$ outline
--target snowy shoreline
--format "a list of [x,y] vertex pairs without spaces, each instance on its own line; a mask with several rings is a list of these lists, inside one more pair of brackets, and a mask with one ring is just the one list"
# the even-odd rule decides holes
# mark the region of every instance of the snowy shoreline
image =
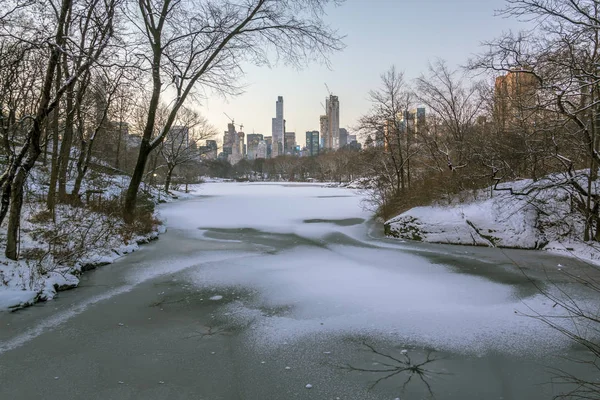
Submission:
[[[115,248],[107,249],[104,255],[83,260],[72,267],[60,267],[48,272],[42,277],[37,289],[29,290],[9,287],[11,286],[0,287],[0,311],[15,311],[42,302],[52,300],[59,292],[77,288],[79,284],[79,277],[84,273],[106,265],[111,264],[122,257],[139,250],[140,246],[158,239],[159,235],[166,232],[164,225],[160,225],[156,230],[146,235],[141,235],[137,237],[130,243]],[[27,275],[25,268],[29,268],[26,260],[8,263],[3,259],[0,263],[0,271],[5,279],[10,279],[7,273],[12,273],[13,279]]]
[[[79,285],[79,278],[83,273],[114,262],[124,256],[138,250],[143,245],[158,239],[160,235],[166,232],[166,227],[159,213],[155,213],[154,217],[159,223],[153,227],[152,231],[146,234],[139,234],[129,238],[125,238],[119,235],[110,237],[98,247],[91,250],[72,265],[53,265],[51,259],[44,258],[40,260],[24,257],[17,261],[7,259],[4,255],[0,256],[0,312],[7,311],[15,311],[40,302],[51,300],[61,291],[69,290],[75,288]],[[29,212],[24,221],[26,227],[22,239],[22,251],[35,250],[48,246],[44,239],[32,235],[35,230],[44,231],[44,223],[30,221],[33,213]],[[86,219],[94,221],[94,225],[111,224],[122,224],[122,222],[112,220],[99,214],[83,209],[86,213]],[[192,193],[196,188],[191,188],[190,193],[172,191],[170,196],[162,195],[161,200],[155,203],[170,202],[193,197]],[[58,214],[72,212],[73,207],[66,207]],[[5,234],[5,230],[1,229],[0,234]]]
[[[432,243],[505,248],[510,249],[541,250],[564,256],[576,258],[600,267],[600,244],[596,242],[585,242],[578,237],[578,233],[583,231],[584,222],[582,216],[572,210],[566,193],[557,188],[540,190],[534,197],[512,195],[504,191],[495,193],[490,197],[490,188],[480,191],[475,200],[468,202],[457,202],[447,205],[436,205],[415,207],[392,218],[384,223],[384,231],[386,236],[394,238]],[[505,186],[522,188],[536,184],[530,181],[508,182]]]

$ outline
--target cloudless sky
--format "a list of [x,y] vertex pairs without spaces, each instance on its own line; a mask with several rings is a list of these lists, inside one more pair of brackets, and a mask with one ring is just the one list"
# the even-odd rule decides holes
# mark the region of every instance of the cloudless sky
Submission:
[[524,28],[517,21],[495,16],[495,11],[504,7],[504,0],[347,0],[342,6],[329,8],[324,20],[345,36],[346,49],[330,56],[331,70],[317,62],[299,71],[291,67],[279,66],[271,68],[265,67],[245,66],[246,75],[243,81],[247,86],[244,94],[226,100],[214,95],[204,101],[201,110],[219,131],[219,140],[229,121],[224,112],[234,118],[237,126],[243,122],[245,134],[253,132],[271,136],[271,120],[275,115],[275,103],[279,95],[284,96],[284,113],[287,131],[296,131],[297,144],[304,145],[306,130],[319,130],[319,116],[324,113],[323,106],[327,92],[324,82],[340,100],[340,127],[353,128],[360,116],[369,110],[368,91],[379,87],[381,74],[395,64],[409,82],[427,70],[428,62],[440,58],[445,59],[451,67],[464,66],[470,57],[483,50],[481,42],[495,38],[503,32]]

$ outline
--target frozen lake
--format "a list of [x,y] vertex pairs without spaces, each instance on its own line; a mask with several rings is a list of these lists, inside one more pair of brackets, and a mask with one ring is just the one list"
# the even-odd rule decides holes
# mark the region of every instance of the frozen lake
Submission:
[[[214,183],[201,186],[195,198],[162,206],[161,214],[167,221],[168,233],[142,250],[84,276],[80,289],[61,293],[56,300],[11,314],[0,314],[0,398],[91,399],[397,399],[548,399],[565,388],[553,385],[549,366],[582,372],[564,358],[587,356],[547,325],[522,314],[558,314],[557,308],[534,288],[550,279],[566,290],[574,288],[563,278],[558,266],[578,273],[587,267],[575,261],[543,253],[409,243],[382,238],[382,226],[372,221],[359,192],[304,184],[268,184]],[[573,292],[582,303],[592,301],[587,293]]]

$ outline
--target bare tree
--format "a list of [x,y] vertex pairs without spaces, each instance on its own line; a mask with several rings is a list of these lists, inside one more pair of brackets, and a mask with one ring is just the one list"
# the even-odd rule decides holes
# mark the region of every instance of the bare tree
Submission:
[[[112,35],[115,10],[119,2],[118,0],[103,1],[93,0],[91,4],[72,0],[62,0],[59,4],[51,4],[55,13],[51,29],[52,35],[35,42],[38,49],[43,49],[46,43],[50,43],[48,51],[41,50],[41,54],[45,54],[45,72],[38,94],[34,114],[21,116],[31,122],[22,145],[0,179],[3,199],[9,194],[10,208],[8,226],[6,256],[11,259],[18,259],[19,229],[23,199],[23,189],[25,181],[41,152],[40,144],[44,121],[57,106],[59,98],[80,79],[99,57],[107,46]],[[94,9],[89,13],[85,12],[80,15],[87,15],[87,23],[93,26],[95,33],[92,41],[85,40],[73,43],[71,37],[67,35],[67,25],[72,15],[82,9]],[[81,61],[53,95],[53,89],[57,76],[56,71],[61,59],[61,55],[67,53],[70,46],[78,46],[87,51],[79,52]],[[2,26],[2,36],[16,37],[10,26]],[[27,12],[33,12],[38,9],[28,9]],[[26,41],[27,36],[21,40]]]
[[[582,236],[584,240],[600,240],[600,197],[594,192],[593,183],[597,178],[600,156],[598,140],[600,95],[598,84],[600,77],[598,66],[600,62],[600,5],[594,0],[563,1],[555,0],[509,0],[508,5],[502,14],[537,21],[537,31],[517,34],[510,33],[489,43],[489,51],[472,62],[472,67],[485,70],[529,77],[535,84],[536,94],[533,104],[526,107],[533,111],[527,120],[533,135],[541,139],[546,137],[550,145],[546,147],[546,157],[554,162],[549,168],[562,172],[564,178],[562,186],[585,216],[586,226]],[[539,127],[540,120],[545,125]]]
[[381,75],[381,89],[369,91],[372,108],[369,113],[361,117],[358,128],[364,133],[374,134],[376,147],[381,151],[384,157],[379,160],[388,177],[389,184],[386,190],[392,190],[391,196],[397,196],[410,185],[410,159],[415,155],[415,148],[411,144],[409,129],[409,124],[407,123],[408,111],[412,104],[412,93],[404,78],[404,74],[396,70],[394,65],[388,71]]
[[101,70],[101,75],[97,76],[93,82],[93,91],[95,109],[92,115],[82,116],[81,109],[77,109],[78,129],[78,138],[80,142],[79,154],[76,166],[77,174],[71,195],[77,199],[84,178],[91,162],[93,146],[98,136],[103,130],[106,131],[106,126],[110,123],[107,119],[111,107],[118,88],[124,81],[123,77],[125,70],[121,68],[116,68],[113,72],[107,69]]
[[[600,157],[598,146],[600,94],[600,69],[600,2],[593,0],[507,0],[508,5],[500,14],[535,21],[535,30],[518,34],[510,33],[488,43],[488,51],[472,62],[472,67],[528,80],[535,83],[535,97],[527,101],[510,104],[514,128],[522,130],[529,138],[542,141],[546,159],[553,162],[550,168],[554,173],[547,185],[541,184],[541,188],[551,186],[566,191],[575,209],[580,210],[585,223],[582,239],[600,241],[600,198],[596,190]],[[560,309],[565,313],[559,318],[531,310],[530,315],[544,322],[587,350],[585,358],[575,361],[597,372],[600,349],[598,343],[599,319],[597,310],[581,301],[567,287],[556,285],[541,287],[537,288]],[[557,383],[565,383],[568,390],[557,398],[600,399],[600,387],[597,381],[579,376],[564,370],[557,370]],[[575,273],[563,272],[565,280],[581,290],[591,290],[597,294],[599,285],[593,268]]]
[[[322,17],[326,5],[340,2],[336,0],[222,0],[209,2],[197,0],[139,0],[131,18],[144,40],[145,46],[143,55],[152,78],[152,93],[137,163],[127,193],[124,210],[124,220],[133,221],[138,189],[142,180],[149,154],[160,145],[176,119],[177,113],[187,100],[207,90],[213,89],[221,93],[234,94],[240,90],[235,86],[236,79],[242,74],[241,63],[247,61],[263,64],[274,58],[299,66],[310,55],[325,62],[327,53],[342,48],[341,37],[324,23]],[[159,135],[153,138],[156,112],[163,92],[169,87],[176,96],[171,103],[169,116]]]
[[[444,60],[437,60],[434,64],[430,64],[428,76],[422,75],[416,79],[416,94],[419,101],[425,105],[432,116],[436,117],[438,123],[442,125],[446,144],[438,146],[438,151],[446,157],[450,169],[458,169],[464,167],[467,162],[466,155],[468,138],[473,132],[477,117],[481,115],[483,107],[483,98],[480,94],[478,86],[474,84],[469,86],[459,75],[458,70],[451,71]],[[454,158],[451,153],[455,154]]]
[[196,145],[199,141],[214,137],[217,133],[216,129],[208,123],[208,121],[197,112],[187,108],[183,108],[179,114],[177,121],[177,125],[172,126],[160,148],[160,153],[164,159],[167,167],[164,190],[168,192],[170,187],[173,173],[176,168],[187,164],[195,160],[199,160],[200,155]]

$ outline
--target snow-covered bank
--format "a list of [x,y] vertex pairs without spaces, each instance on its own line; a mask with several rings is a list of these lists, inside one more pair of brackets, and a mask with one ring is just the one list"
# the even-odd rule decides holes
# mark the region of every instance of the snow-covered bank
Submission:
[[[0,254],[0,310],[14,310],[54,298],[58,291],[70,289],[78,286],[80,274],[100,266],[112,263],[119,258],[139,249],[139,246],[154,240],[166,230],[160,219],[160,215],[155,212],[151,220],[147,221],[145,229],[141,232],[128,228],[117,213],[97,212],[89,204],[103,202],[109,206],[123,192],[129,183],[129,177],[103,175],[100,180],[96,179],[93,187],[84,187],[81,192],[91,191],[97,199],[87,199],[86,206],[59,205],[56,209],[56,217],[53,222],[51,215],[46,209],[43,197],[47,193],[46,176],[42,173],[36,173],[31,177],[28,194],[23,210],[20,237],[20,261],[9,260]],[[153,188],[145,188],[148,199],[151,203],[168,202],[193,196],[189,193],[171,191],[167,196]],[[4,246],[6,242],[6,226],[0,226],[0,245]],[[197,188],[190,187],[192,192]]]
[[537,186],[540,190],[536,190],[527,195],[516,195],[507,190],[495,191],[490,198],[491,188],[483,190],[477,194],[476,200],[466,203],[453,203],[449,205],[436,205],[413,208],[387,221],[384,226],[386,235],[403,239],[437,243],[527,249],[542,249],[563,255],[575,257],[600,265],[600,244],[582,241],[580,236],[585,222],[582,215],[574,211],[569,194],[564,188],[558,187],[546,188],[556,177],[551,176],[546,179],[535,183],[529,180],[509,182],[498,187],[502,189],[512,188],[514,192],[522,192]]

